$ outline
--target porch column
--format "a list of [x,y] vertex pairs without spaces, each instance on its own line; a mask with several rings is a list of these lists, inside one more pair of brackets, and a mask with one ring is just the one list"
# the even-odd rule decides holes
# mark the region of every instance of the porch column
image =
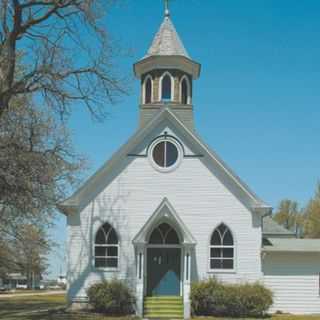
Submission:
[[184,319],[190,319],[191,315],[190,295],[191,283],[191,259],[192,247],[190,246],[185,246],[184,255],[184,271],[183,292],[184,312]]
[[136,285],[137,313],[138,316],[142,317],[143,315],[144,285],[144,265],[145,249],[144,245],[138,245],[136,248],[136,263],[137,261]]

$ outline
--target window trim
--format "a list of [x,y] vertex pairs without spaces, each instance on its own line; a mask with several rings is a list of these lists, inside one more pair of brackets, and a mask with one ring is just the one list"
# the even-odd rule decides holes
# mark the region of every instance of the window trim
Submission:
[[[148,149],[148,155],[149,161],[153,168],[160,172],[165,173],[171,172],[175,170],[181,164],[183,156],[183,151],[180,144],[173,138],[169,136],[161,136],[153,141],[150,145]],[[166,142],[166,141],[171,143],[177,148],[178,156],[176,161],[172,166],[168,167],[162,167],[160,166],[154,161],[153,156],[153,151],[156,145],[162,142]]]
[[[229,225],[224,222],[219,222],[213,230],[209,237],[209,239],[208,244],[209,242],[208,251],[208,260],[207,258],[208,264],[208,273],[236,273],[237,269],[237,253],[236,246],[237,248],[236,239],[234,233],[230,227],[229,226]],[[215,268],[211,268],[211,260],[216,258],[211,258],[211,249],[214,248],[232,248],[233,250],[233,258],[222,258],[220,259],[227,260],[233,260],[233,268],[231,269],[225,269],[221,268],[219,269]],[[233,240],[233,245],[211,245],[211,240],[214,233],[222,224],[226,226],[226,227],[230,232],[232,236]]]
[[[120,249],[121,251],[120,242],[120,238],[118,233],[112,224],[111,224],[107,221],[101,224],[100,224],[95,233],[93,238],[92,265],[95,270],[103,271],[108,272],[118,272],[120,269]],[[97,234],[100,230],[105,224],[109,224],[111,228],[109,232],[108,233],[113,229],[117,236],[118,242],[117,244],[96,244],[96,238]],[[96,256],[95,253],[95,248],[98,247],[115,247],[117,248],[118,256]],[[113,258],[117,258],[117,267],[96,267],[95,264],[95,259],[98,258],[106,258],[104,259]],[[106,232],[103,229],[104,233]]]
[[166,75],[170,75],[169,76],[171,80],[171,93],[170,102],[174,102],[175,92],[174,78],[169,71],[165,71],[161,76],[159,79],[159,87],[158,98],[159,102],[163,102],[162,95],[162,85],[163,79]]
[[180,98],[180,103],[183,104],[182,101],[182,83],[185,79],[186,80],[187,86],[187,105],[191,105],[192,104],[191,91],[191,85],[189,79],[190,78],[186,75],[184,75],[180,80],[180,86],[179,84],[180,89],[180,93],[179,100]]
[[[152,104],[154,102],[153,87],[153,79],[151,75],[149,73],[145,78],[143,82],[142,89],[142,104]],[[146,84],[149,79],[150,79],[151,83],[151,99],[150,103],[146,103]]]

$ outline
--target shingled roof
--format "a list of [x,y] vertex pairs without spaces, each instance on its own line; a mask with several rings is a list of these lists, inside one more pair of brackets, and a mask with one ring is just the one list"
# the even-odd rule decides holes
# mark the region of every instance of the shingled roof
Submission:
[[147,54],[144,58],[152,56],[183,56],[190,59],[190,58],[176,30],[169,16],[165,16],[164,20],[161,25],[159,30],[153,40],[152,44],[147,53]]
[[290,237],[294,237],[295,235],[293,232],[285,228],[280,225],[270,217],[265,217],[263,220],[263,234],[267,236],[275,236]]
[[269,240],[269,244],[263,247],[263,251],[268,252],[291,252],[308,253],[315,252],[320,253],[320,239],[307,239],[275,238],[270,238],[272,239],[267,239]]

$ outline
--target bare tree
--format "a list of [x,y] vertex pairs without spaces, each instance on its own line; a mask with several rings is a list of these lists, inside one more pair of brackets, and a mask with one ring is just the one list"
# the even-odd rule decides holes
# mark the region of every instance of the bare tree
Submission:
[[[49,239],[32,242],[27,236],[31,227],[41,235],[40,239],[45,239],[46,232],[52,225],[57,203],[66,197],[71,188],[78,183],[84,164],[83,158],[75,153],[71,146],[69,136],[63,123],[57,121],[53,115],[38,108],[28,98],[22,97],[12,100],[10,108],[4,111],[0,120],[0,273],[4,270],[15,270],[23,265],[34,271],[42,262],[40,253],[48,250]],[[35,256],[30,256],[26,253],[24,258],[32,257],[32,263],[28,260],[24,263],[17,259],[16,250],[12,244],[19,245],[20,249],[32,247],[36,247]]]
[[52,212],[55,208],[57,203],[62,200],[77,181],[84,164],[83,158],[75,153],[72,149],[68,133],[65,127],[59,124],[49,112],[45,112],[34,107],[31,102],[25,99],[17,101],[11,105],[10,109],[5,111],[0,119],[0,224],[8,216],[14,216],[22,213],[30,215],[46,212]]
[[281,225],[290,230],[295,230],[297,224],[299,219],[302,215],[299,209],[299,207],[298,202],[287,199],[285,199],[280,201],[278,208],[274,216],[275,221],[279,223]]
[[24,274],[27,278],[27,282],[28,288],[33,287],[35,279],[40,279],[44,274],[48,266],[47,260],[48,254],[54,243],[49,238],[44,227],[38,224],[34,224],[28,224],[16,225],[14,229],[3,232],[3,226],[0,226],[0,233],[3,237],[0,240],[0,248],[2,248],[3,252],[0,251],[0,258],[5,260],[0,262],[0,267],[3,273],[6,274],[13,272],[18,272]]
[[[117,0],[1,0],[0,5],[0,118],[14,97],[31,93],[36,95],[38,101],[59,112],[62,117],[70,114],[72,103],[83,104],[88,108],[93,116],[99,119],[105,115],[106,111],[105,104],[112,103],[117,96],[124,93],[123,85],[124,81],[113,73],[112,57],[119,54],[102,24],[103,18],[111,6]],[[20,63],[24,68],[16,68]]]

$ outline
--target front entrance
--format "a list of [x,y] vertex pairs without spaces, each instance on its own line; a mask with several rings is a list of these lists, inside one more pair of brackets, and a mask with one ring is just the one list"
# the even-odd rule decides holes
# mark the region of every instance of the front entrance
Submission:
[[192,235],[166,198],[163,201],[134,238],[133,243],[135,245],[136,259],[136,281],[137,313],[140,317],[150,318],[190,319],[190,294],[191,272],[191,259],[194,255],[194,247],[196,243]]
[[180,296],[181,263],[181,248],[147,248],[147,296]]

